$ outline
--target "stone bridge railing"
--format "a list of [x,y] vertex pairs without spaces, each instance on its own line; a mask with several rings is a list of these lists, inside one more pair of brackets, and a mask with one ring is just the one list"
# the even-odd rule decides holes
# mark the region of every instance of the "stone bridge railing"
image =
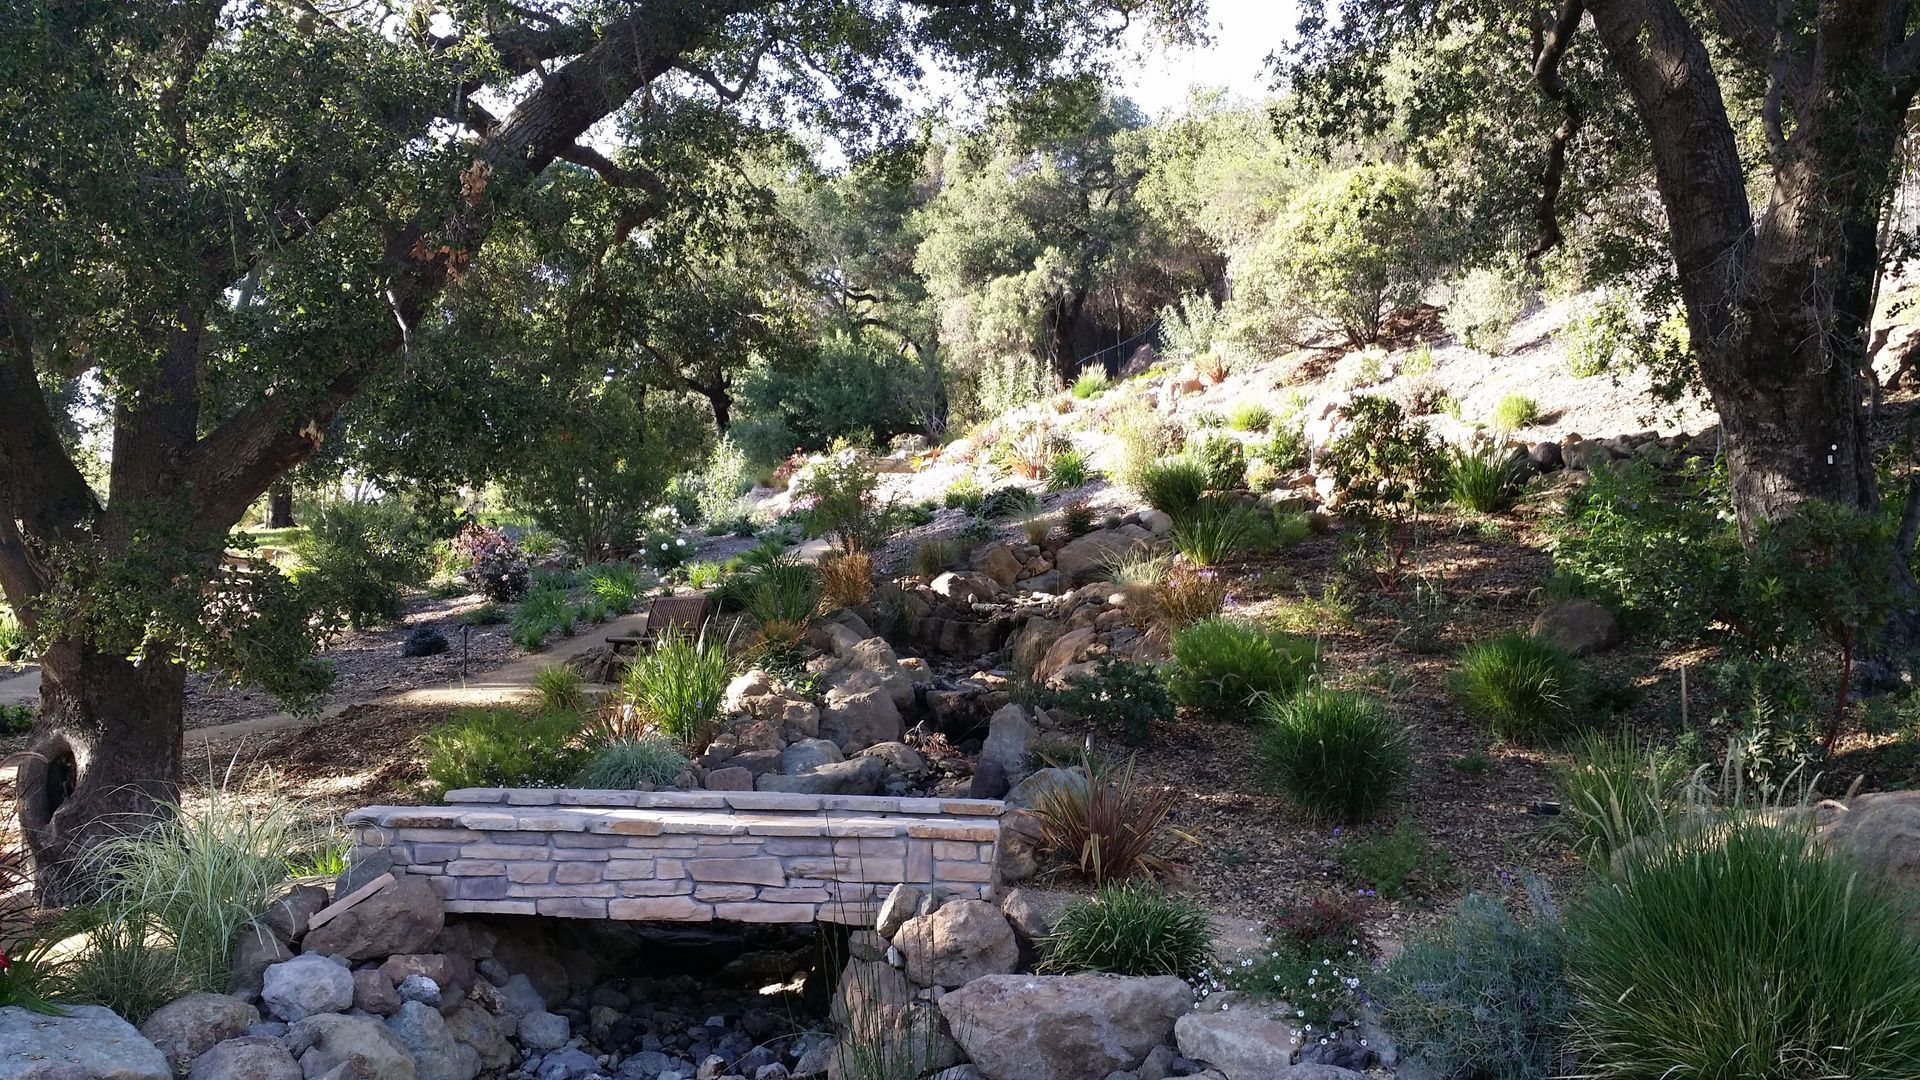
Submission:
[[636,791],[483,788],[449,791],[444,806],[374,806],[352,812],[345,821],[354,832],[354,863],[390,861],[394,873],[428,876],[440,890],[447,911],[626,920],[868,923],[894,884],[912,883],[943,896],[990,898],[995,889],[1002,803],[992,800],[811,795],[765,792]]

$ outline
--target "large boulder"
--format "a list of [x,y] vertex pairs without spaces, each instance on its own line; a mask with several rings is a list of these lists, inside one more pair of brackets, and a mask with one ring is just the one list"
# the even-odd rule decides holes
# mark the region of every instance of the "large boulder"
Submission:
[[265,971],[262,998],[269,1014],[280,1020],[291,1023],[316,1014],[342,1012],[353,1006],[354,980],[348,969],[326,957],[308,953],[269,967]]
[[990,578],[1002,588],[1011,586],[1024,574],[1024,565],[1006,544],[992,544],[980,550],[972,559],[972,569]]
[[0,1080],[172,1080],[172,1070],[165,1054],[127,1021],[102,1005],[63,1006],[63,1015],[49,1015],[14,1006],[0,1008]]
[[897,708],[903,709],[912,707],[915,697],[915,675],[906,668],[892,647],[884,638],[872,637],[857,643],[848,649],[837,664],[826,672],[823,681],[829,689],[851,694],[868,689],[884,689]]
[[906,920],[892,939],[904,959],[907,977],[923,986],[959,986],[988,975],[1014,971],[1019,959],[1018,944],[1004,915],[991,904],[978,900],[953,900],[926,915]]
[[1128,977],[1108,975],[1041,976],[1008,974],[985,976],[940,997],[939,1006],[961,1046],[986,1080],[1103,1080],[1109,1073],[1137,1068],[1154,1047],[1171,1038],[1176,1020],[1192,1009],[1192,988],[1174,976]]
[[229,978],[227,988],[229,995],[251,999],[259,996],[266,967],[288,960],[295,954],[290,941],[260,922],[254,921],[243,925],[235,931],[229,950]]
[[1014,670],[1032,672],[1039,664],[1053,643],[1067,629],[1063,623],[1050,619],[1036,616],[1028,619],[1021,628],[1011,639],[1009,645],[1012,666]]
[[1068,586],[1077,586],[1105,575],[1109,563],[1119,557],[1137,550],[1144,545],[1139,538],[1117,530],[1103,529],[1088,533],[1065,544],[1055,555],[1055,566]]
[[1612,613],[1598,603],[1584,599],[1570,599],[1553,605],[1541,613],[1532,624],[1531,636],[1555,645],[1576,656],[1582,656],[1612,648],[1623,640],[1621,627]]
[[397,953],[423,953],[445,924],[441,897],[425,876],[402,876],[319,927],[308,932],[302,943],[303,952],[342,956],[355,961],[385,957]]
[[317,1080],[336,1068],[346,1066],[346,1075],[389,1080],[420,1080],[416,1063],[404,1044],[377,1018],[326,1013],[308,1017],[292,1024],[286,1037],[287,1047],[299,1060],[305,1080]]
[[1920,897],[1920,791],[1897,791],[1860,795],[1846,802],[1843,810],[1833,803],[1822,804],[1820,834],[1828,843],[1851,854],[1866,869]]
[[189,1080],[302,1080],[302,1072],[298,1063],[277,1038],[258,1036],[243,1036],[218,1043],[192,1061]]
[[899,741],[904,733],[904,724],[898,704],[885,687],[871,686],[863,689],[849,690],[842,686],[827,691],[820,727],[822,737],[835,743],[845,752],[854,752],[877,743]]
[[1031,672],[1031,679],[1035,686],[1061,686],[1065,683],[1064,675],[1096,641],[1097,629],[1088,624],[1069,631],[1054,640]]
[[989,720],[988,732],[980,753],[981,762],[991,761],[1000,765],[1010,780],[1022,778],[1030,771],[1029,760],[1037,730],[1025,707],[1016,703],[1009,703],[995,712]]
[[769,772],[754,779],[755,790],[809,794],[873,795],[879,791],[886,774],[886,763],[878,757],[861,757],[855,759],[825,764],[796,775]]
[[216,1044],[241,1035],[247,1028],[261,1021],[260,1011],[249,1003],[228,995],[208,993],[191,993],[157,1009],[140,1027],[141,1034],[160,1048],[176,1071],[185,1071],[191,1062]]
[[1183,1056],[1212,1066],[1231,1080],[1268,1080],[1287,1068],[1298,1045],[1299,1034],[1283,1004],[1261,1003],[1232,994],[1209,1000],[1207,1011],[1190,1013],[1179,1018],[1174,1031],[1177,1048]]
[[417,1001],[406,1001],[387,1022],[388,1028],[413,1057],[419,1080],[472,1080],[480,1072],[482,1065],[479,1053],[474,1048],[456,1040],[438,1009]]
[[964,609],[976,603],[991,603],[1000,596],[1002,589],[995,579],[983,573],[960,571],[948,571],[937,576],[927,585],[930,591],[948,601],[951,605]]

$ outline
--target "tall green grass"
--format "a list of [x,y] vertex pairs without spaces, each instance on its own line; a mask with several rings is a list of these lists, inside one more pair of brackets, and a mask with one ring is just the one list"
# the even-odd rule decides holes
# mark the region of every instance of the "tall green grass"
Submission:
[[628,668],[622,682],[622,696],[647,722],[691,751],[703,750],[714,734],[720,719],[725,688],[732,674],[732,662],[724,643],[703,633],[698,636],[668,634],[651,653],[636,659]]
[[1464,708],[1482,722],[1497,739],[1524,744],[1537,743],[1565,728],[1573,716],[1579,671],[1571,655],[1553,645],[1516,632],[1510,632],[1464,649],[1453,682],[1453,693]]
[[1564,808],[1562,818],[1576,852],[1604,869],[1617,852],[1639,839],[1659,833],[1681,809],[1682,792],[1692,772],[1681,754],[1628,732],[1606,733],[1589,730],[1572,745],[1570,759],[1554,768],[1554,778]]
[[584,752],[579,746],[582,716],[569,712],[528,713],[510,709],[478,709],[461,712],[454,719],[429,731],[421,740],[426,754],[425,772],[439,792],[470,787],[557,787],[566,785],[584,762]]
[[1475,512],[1491,513],[1508,508],[1524,484],[1528,468],[1527,459],[1515,449],[1493,442],[1485,442],[1471,449],[1453,449],[1448,463],[1448,478],[1450,497],[1455,504]]
[[1404,726],[1389,715],[1378,699],[1362,693],[1309,688],[1288,699],[1270,703],[1260,741],[1263,775],[1269,783],[1316,817],[1355,824],[1370,819],[1398,797],[1412,770],[1411,742]]
[[1173,664],[1168,682],[1177,701],[1213,719],[1251,721],[1264,701],[1285,699],[1303,687],[1317,660],[1313,642],[1287,633],[1221,617],[1212,617],[1193,622],[1174,633],[1171,643]]

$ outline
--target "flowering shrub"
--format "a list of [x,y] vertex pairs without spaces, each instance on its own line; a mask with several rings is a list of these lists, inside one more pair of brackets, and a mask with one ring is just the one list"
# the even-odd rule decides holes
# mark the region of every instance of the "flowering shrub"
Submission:
[[475,522],[467,526],[453,539],[453,552],[468,565],[465,575],[477,588],[496,601],[508,602],[518,600],[527,592],[530,582],[530,573],[526,556],[516,541],[501,530]]
[[663,533],[649,535],[644,542],[645,557],[649,565],[658,572],[663,573],[678,569],[690,559],[695,551],[684,538]]

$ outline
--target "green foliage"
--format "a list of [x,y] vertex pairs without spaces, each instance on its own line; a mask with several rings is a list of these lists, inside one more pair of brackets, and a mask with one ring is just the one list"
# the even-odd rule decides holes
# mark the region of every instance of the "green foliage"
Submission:
[[1147,473],[1181,446],[1182,432],[1145,401],[1137,401],[1108,421],[1107,431],[1116,444],[1109,474],[1121,484],[1135,491],[1145,492]]
[[1630,295],[1623,291],[1610,291],[1600,302],[1572,318],[1560,334],[1559,341],[1565,352],[1567,371],[1577,378],[1587,378],[1607,372],[1629,359],[1635,331]]
[[1837,1076],[1892,1079],[1911,1075],[1920,1056],[1920,1031],[1909,1020],[1920,1013],[1920,952],[1911,899],[1795,829],[1739,815],[1718,827],[1627,852],[1616,878],[1601,883],[1569,917],[1567,962],[1578,1003],[1574,1040],[1592,1076],[1625,1078],[1688,1075],[1736,1077]]
[[1091,469],[1086,455],[1081,451],[1069,448],[1054,454],[1047,480],[1049,490],[1056,491],[1072,489],[1086,484],[1091,478]]
[[964,475],[949,487],[943,498],[944,506],[950,509],[963,509],[971,513],[978,513],[985,496],[977,480],[971,475]]
[[1269,440],[1256,445],[1253,454],[1255,460],[1265,462],[1279,473],[1300,468],[1307,464],[1308,452],[1304,432],[1298,423],[1280,423],[1275,427]]
[[1725,594],[1721,569],[1744,559],[1733,523],[1720,515],[1728,506],[1725,488],[1714,478],[1692,473],[1668,476],[1648,462],[1635,459],[1590,474],[1588,480],[1571,491],[1552,543],[1555,571],[1566,591],[1592,599],[1615,612],[1629,625],[1667,633],[1693,635],[1714,620],[1715,594]]
[[303,583],[310,579],[321,602],[333,603],[355,629],[394,621],[400,615],[403,587],[423,584],[429,572],[430,540],[409,508],[397,502],[359,503],[338,502],[327,504],[308,519],[308,528],[298,547],[307,568],[303,573]]
[[955,538],[941,537],[923,540],[915,550],[912,563],[913,572],[923,578],[934,578],[966,556],[965,546]]
[[1579,673],[1573,657],[1553,644],[1516,632],[1509,632],[1464,649],[1451,684],[1457,701],[1497,738],[1514,743],[1535,744],[1565,729],[1573,718]]
[[1210,497],[1203,500],[1190,512],[1178,518],[1171,537],[1174,547],[1195,567],[1212,567],[1252,547],[1267,535],[1267,522],[1260,513],[1248,507]]
[[30,730],[35,718],[35,706],[27,703],[8,703],[0,706],[0,735],[10,735],[23,733]]
[[549,586],[530,590],[516,609],[511,619],[512,637],[516,645],[528,651],[536,651],[549,633],[571,634],[574,612],[564,591]]
[[935,390],[933,378],[917,357],[904,353],[890,336],[872,329],[853,333],[833,331],[799,350],[787,345],[790,362],[754,368],[741,385],[742,411],[773,429],[754,434],[754,457],[764,461],[775,460],[799,447],[819,450],[842,440],[881,446],[890,435],[919,430],[930,410]]
[[1268,407],[1258,401],[1243,401],[1237,403],[1228,410],[1225,416],[1226,426],[1233,430],[1242,432],[1267,431],[1273,422],[1272,412]]
[[1429,226],[1419,179],[1413,169],[1397,165],[1368,165],[1330,172],[1295,195],[1275,221],[1251,246],[1233,257],[1231,275],[1236,288],[1223,313],[1231,339],[1244,348],[1274,352],[1310,338],[1322,325],[1336,329],[1354,346],[1374,342],[1388,313],[1416,302],[1428,279]]
[[1101,887],[1094,896],[1073,901],[1061,911],[1047,940],[1040,970],[1060,973],[1105,972],[1129,976],[1173,975],[1193,981],[1213,959],[1211,915],[1197,903],[1142,884],[1116,884]]
[[1263,701],[1286,699],[1303,686],[1318,660],[1311,640],[1226,618],[1215,617],[1197,621],[1178,630],[1170,641],[1173,664],[1169,680],[1176,701],[1213,719],[1250,722]]
[[525,712],[505,708],[466,710],[421,737],[426,756],[425,772],[437,792],[473,787],[544,788],[566,786],[579,769],[586,755],[579,745],[582,717],[572,712]]
[[1424,343],[1405,354],[1400,363],[1399,374],[1404,377],[1416,378],[1430,374],[1433,370],[1435,365],[1434,353],[1431,345]]
[[796,478],[790,489],[811,511],[810,531],[812,535],[831,537],[847,552],[864,550],[884,543],[888,530],[890,508],[878,502],[875,494],[878,481],[877,473],[863,452],[849,448],[839,448],[821,459]]
[[1060,520],[1063,530],[1070,539],[1077,538],[1094,531],[1096,524],[1093,508],[1083,499],[1075,499],[1062,506],[1060,513]]
[[1566,984],[1566,944],[1558,913],[1540,882],[1525,883],[1533,918],[1525,922],[1515,918],[1501,898],[1475,893],[1465,897],[1437,927],[1416,936],[1367,988],[1383,1025],[1401,1053],[1442,1075],[1500,1080],[1539,1080],[1564,1075],[1563,1047],[1572,1016],[1572,995]]
[[1359,898],[1336,894],[1284,906],[1270,924],[1269,948],[1223,973],[1223,983],[1231,989],[1265,998],[1285,1001],[1296,1009],[1293,1021],[1301,1029],[1304,1043],[1331,1038],[1356,1027],[1361,1004],[1360,977],[1367,973],[1372,946],[1364,931],[1364,915]]
[[1523,395],[1510,393],[1502,397],[1496,404],[1490,418],[1490,427],[1497,432],[1510,432],[1533,425],[1538,421],[1541,413],[1536,400]]
[[510,621],[512,617],[508,610],[502,605],[490,602],[473,609],[463,616],[463,621],[469,625],[478,627],[504,624]]
[[1199,506],[1206,495],[1208,478],[1206,470],[1198,463],[1185,457],[1175,457],[1148,465],[1138,478],[1138,489],[1148,505],[1179,521],[1191,515]]
[[797,639],[821,606],[821,586],[819,568],[783,559],[745,574],[740,592],[744,608],[765,634]]
[[1221,326],[1221,311],[1210,296],[1202,293],[1188,293],[1160,310],[1161,336],[1164,350],[1169,359],[1177,363],[1189,362],[1212,351]]
[[1142,746],[1150,742],[1156,729],[1172,722],[1176,714],[1174,701],[1158,668],[1152,665],[1132,663],[1112,656],[1103,656],[1096,663],[1094,673],[1075,677],[1064,690],[1053,692],[1049,699],[1050,707],[1056,706],[1116,732],[1127,745]]
[[1363,882],[1383,898],[1398,899],[1406,896],[1416,877],[1444,867],[1445,854],[1435,849],[1411,819],[1402,819],[1391,832],[1345,840],[1336,848],[1335,857],[1342,868],[1351,878]]
[[1482,267],[1471,270],[1454,284],[1451,299],[1441,318],[1445,328],[1468,347],[1496,354],[1502,352],[1507,333],[1519,319],[1532,299],[1532,291],[1519,270],[1499,267]]
[[617,739],[596,748],[573,782],[574,786],[592,789],[628,790],[650,790],[670,787],[688,765],[688,759],[673,740],[655,736],[634,739]]
[[1588,730],[1572,745],[1570,760],[1555,765],[1554,778],[1563,808],[1562,817],[1576,852],[1600,868],[1609,865],[1616,852],[1644,838],[1658,836],[1676,812],[1681,790],[1691,774],[1685,759],[1675,751],[1628,732],[1606,733]]
[[630,662],[622,680],[621,697],[652,727],[693,752],[703,750],[716,732],[722,714],[725,688],[732,674],[732,661],[723,642],[708,638],[704,632],[698,636],[667,633],[651,652]]
[[1345,431],[1326,448],[1321,465],[1331,474],[1346,511],[1374,520],[1403,518],[1419,506],[1430,503],[1440,496],[1446,472],[1442,450],[1425,424],[1407,419],[1399,405],[1382,397],[1361,394],[1347,403],[1349,422]]
[[1448,484],[1452,501],[1463,508],[1482,513],[1492,513],[1508,508],[1524,485],[1530,466],[1524,455],[1495,441],[1483,441],[1468,449],[1452,448],[1448,464]]
[[538,699],[540,710],[545,713],[582,711],[587,703],[587,694],[584,682],[579,672],[566,663],[555,663],[544,666],[538,670],[533,681],[533,688]]
[[1090,399],[1105,391],[1110,385],[1110,379],[1104,367],[1090,366],[1083,370],[1070,387],[1072,396],[1077,399]]
[[1396,799],[1412,771],[1411,743],[1405,728],[1391,717],[1377,698],[1361,693],[1309,688],[1289,698],[1270,702],[1259,742],[1264,779],[1315,817],[1352,823],[1368,820]]
[[633,610],[643,589],[638,573],[628,562],[610,562],[591,565],[586,572],[588,585],[594,595],[613,613],[625,614]]
[[31,636],[26,631],[16,615],[9,609],[0,604],[0,663],[17,665],[30,661],[33,657]]
[[1186,452],[1189,458],[1199,466],[1204,474],[1206,487],[1210,490],[1219,491],[1237,490],[1245,486],[1246,466],[1244,448],[1239,440],[1227,435],[1218,435],[1189,444]]
[[753,487],[753,470],[745,452],[729,438],[722,438],[714,446],[707,459],[698,488],[699,519],[704,522],[724,522],[738,517],[741,512],[741,497]]
[[695,548],[687,542],[686,538],[671,531],[657,531],[646,536],[642,541],[642,552],[649,566],[658,573],[666,575],[682,567],[692,558]]
[[979,512],[980,516],[989,520],[1002,520],[1032,514],[1041,508],[1040,499],[1030,490],[1016,484],[1009,484],[995,489],[983,498]]

